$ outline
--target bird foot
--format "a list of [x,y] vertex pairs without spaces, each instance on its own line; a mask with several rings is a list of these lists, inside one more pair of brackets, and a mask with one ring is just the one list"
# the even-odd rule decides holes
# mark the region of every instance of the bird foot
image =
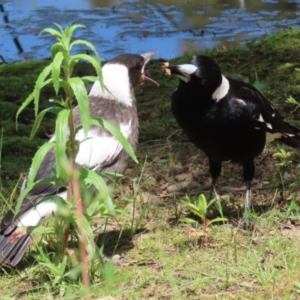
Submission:
[[22,229],[18,229],[10,235],[9,240],[12,243],[14,240],[19,238],[25,235],[26,233],[27,235],[27,229],[25,228],[20,228]]

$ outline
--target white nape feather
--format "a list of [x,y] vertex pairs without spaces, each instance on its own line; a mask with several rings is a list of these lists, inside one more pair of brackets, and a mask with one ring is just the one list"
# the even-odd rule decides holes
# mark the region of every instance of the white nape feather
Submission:
[[102,73],[104,80],[104,84],[106,88],[103,90],[101,86],[99,81],[95,82],[88,96],[101,97],[110,100],[116,100],[121,103],[128,106],[132,106],[133,99],[130,87],[130,80],[127,67],[121,64],[108,64],[110,63],[104,65],[102,69]]
[[217,102],[226,96],[228,92],[230,87],[229,82],[226,77],[225,78],[222,74],[222,81],[220,85],[214,92],[211,98]]
[[[43,221],[47,219],[52,216],[52,214],[56,212],[58,209],[58,205],[54,202],[49,201],[45,201],[38,204],[34,207],[31,208],[24,213],[19,217],[19,221],[17,225],[17,227],[23,227],[36,226],[40,224]],[[60,193],[56,196],[59,196],[65,200],[66,200],[67,196],[67,191],[65,191]]]

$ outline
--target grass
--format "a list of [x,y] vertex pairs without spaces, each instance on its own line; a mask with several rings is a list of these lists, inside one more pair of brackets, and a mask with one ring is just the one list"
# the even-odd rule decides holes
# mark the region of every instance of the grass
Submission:
[[[114,219],[109,219],[105,230],[94,230],[99,243],[105,239],[104,253],[114,261],[114,266],[106,264],[100,277],[95,277],[89,297],[85,296],[81,284],[66,277],[59,279],[57,284],[53,284],[56,275],[47,269],[45,257],[43,263],[37,263],[45,251],[45,245],[37,238],[35,244],[41,246],[41,254],[36,247],[31,247],[22,264],[15,269],[2,269],[0,277],[1,299],[99,299],[108,295],[116,299],[298,299],[300,295],[299,271],[300,266],[299,253],[300,222],[299,213],[299,177],[298,173],[299,151],[275,144],[269,145],[261,156],[256,159],[256,175],[253,184],[253,199],[257,229],[253,232],[239,231],[234,227],[243,213],[244,193],[240,166],[224,163],[222,177],[217,187],[221,196],[223,216],[229,219],[228,226],[212,226],[208,233],[210,247],[206,250],[195,226],[179,222],[180,217],[187,216],[188,212],[180,203],[187,193],[192,198],[203,192],[207,195],[210,182],[207,162],[204,155],[189,142],[179,129],[170,111],[170,95],[177,85],[177,80],[163,75],[160,69],[161,61],[152,61],[149,67],[150,76],[160,82],[160,88],[142,86],[136,90],[140,122],[140,142],[137,154],[141,164],[131,163],[115,192],[115,202],[129,212]],[[300,100],[300,74],[293,69],[300,66],[300,30],[286,30],[269,37],[258,43],[249,45],[244,49],[227,49],[211,50],[205,53],[215,57],[226,75],[233,74],[241,75],[253,82],[258,79],[262,83],[268,83],[271,88],[263,92],[289,122],[300,127],[300,112],[284,101],[290,96]],[[0,125],[3,129],[1,157],[1,211],[6,211],[5,201],[13,192],[21,173],[26,172],[30,164],[33,154],[54,128],[50,116],[43,124],[35,140],[28,141],[33,120],[32,112],[28,109],[21,117],[18,132],[14,125],[14,114],[20,104],[32,89],[37,75],[48,62],[40,61],[0,65]],[[181,180],[176,175],[189,174],[198,185],[190,186],[175,193],[168,190],[169,186]],[[290,164],[283,170],[272,156],[281,148],[293,153]],[[42,94],[45,107],[53,93],[50,88]],[[191,54],[174,59],[170,63],[180,63],[189,61]],[[89,68],[84,64],[78,72],[89,73]],[[105,223],[105,220],[95,220],[95,228]],[[217,209],[212,209],[209,214],[214,217],[218,214]],[[282,184],[282,177],[285,191],[281,192]],[[147,193],[151,195],[150,200],[146,197]]]

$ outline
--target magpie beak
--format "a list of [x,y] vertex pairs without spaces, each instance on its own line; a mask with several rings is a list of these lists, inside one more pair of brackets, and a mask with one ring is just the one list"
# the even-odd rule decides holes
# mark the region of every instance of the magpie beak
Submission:
[[197,69],[197,67],[191,64],[181,64],[183,65],[167,66],[166,65],[166,69],[168,69],[172,72],[170,73],[175,76],[179,79],[187,83],[188,82],[191,80],[191,75],[195,73]]
[[150,78],[145,75],[145,68],[147,64],[152,58],[154,55],[158,53],[158,51],[156,50],[150,52],[142,54],[141,55],[145,60],[145,61],[141,70],[141,76],[142,82],[148,83],[149,84],[153,86],[159,86],[159,84],[157,82]]

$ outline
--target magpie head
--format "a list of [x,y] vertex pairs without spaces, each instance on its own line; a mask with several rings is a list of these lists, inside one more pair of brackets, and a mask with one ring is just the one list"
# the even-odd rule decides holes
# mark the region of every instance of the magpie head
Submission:
[[156,86],[160,85],[157,82],[150,78],[145,75],[145,68],[147,64],[151,59],[158,51],[152,51],[147,53],[139,55],[137,54],[122,54],[117,56],[110,60],[107,64],[117,64],[124,65],[128,70],[129,78],[131,83],[133,87],[135,87],[145,82],[149,83]]
[[214,60],[207,56],[201,55],[197,56],[194,56],[192,60],[189,64],[184,64],[172,66],[165,67],[170,70],[171,75],[175,76],[185,83],[189,83],[190,82],[213,91],[221,84],[222,80],[222,76],[221,71],[218,65]]

